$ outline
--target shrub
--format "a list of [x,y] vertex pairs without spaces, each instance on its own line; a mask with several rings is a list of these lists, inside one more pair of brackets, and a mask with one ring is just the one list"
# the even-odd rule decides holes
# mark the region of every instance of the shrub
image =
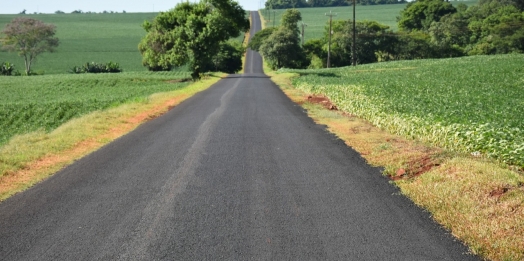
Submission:
[[74,74],[85,73],[117,73],[122,72],[122,70],[119,65],[120,64],[116,63],[110,61],[107,64],[91,62],[92,63],[87,63],[82,66],[75,66],[70,69],[70,73],[76,73]]
[[9,76],[13,75],[14,71],[14,64],[12,64],[8,62],[5,62],[1,64],[0,71],[0,75]]

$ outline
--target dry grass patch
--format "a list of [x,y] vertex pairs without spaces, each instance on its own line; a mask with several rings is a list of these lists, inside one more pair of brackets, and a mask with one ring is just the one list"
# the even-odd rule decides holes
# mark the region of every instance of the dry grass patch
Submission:
[[119,137],[131,131],[144,122],[165,113],[168,109],[197,93],[209,87],[221,78],[216,76],[212,76],[179,90],[151,95],[147,101],[139,103],[131,103],[107,110],[94,112],[80,118],[73,119],[50,133],[38,132],[16,136],[7,144],[0,148],[0,202],[14,194],[30,187],[56,172],[65,166],[97,149]]
[[356,117],[347,112],[329,110],[318,104],[311,104],[309,100],[323,100],[309,98],[312,94],[307,94],[292,87],[291,78],[299,75],[288,73],[279,74],[269,73],[272,78],[293,101],[300,104],[308,110],[308,114],[318,123],[327,125],[329,130],[345,141],[347,145],[355,149],[372,165],[385,167],[384,174],[390,176],[405,195],[412,199],[415,203],[431,212],[435,220],[451,231],[455,236],[468,245],[473,253],[490,260],[524,260],[524,176],[492,161],[467,155],[451,152],[416,141],[407,139],[387,133]]

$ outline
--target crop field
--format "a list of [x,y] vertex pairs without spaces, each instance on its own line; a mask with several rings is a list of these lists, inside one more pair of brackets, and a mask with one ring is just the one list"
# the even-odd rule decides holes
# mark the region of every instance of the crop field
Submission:
[[302,75],[292,82],[296,87],[309,93],[324,94],[334,102],[340,109],[368,120],[375,125],[393,133],[416,138],[437,145],[479,156],[484,155],[524,168],[524,66],[524,55],[520,54],[513,55],[477,56],[451,59],[406,61],[382,63],[332,69],[308,70],[288,70]]
[[128,102],[142,101],[147,102],[147,97],[153,93],[164,92],[178,89],[188,85],[181,80],[190,77],[189,73],[181,72],[129,72],[117,74],[110,74],[50,75],[26,77],[1,77],[0,100],[0,146],[5,144],[10,138],[17,134],[23,134],[38,130],[49,131],[59,126],[72,118],[86,114],[90,112],[116,106]]
[[[303,8],[298,8],[302,16],[302,22],[306,24],[305,31],[305,40],[313,39],[317,39],[322,37],[328,24],[329,17],[325,15],[331,12],[337,15],[332,20],[348,20],[353,18],[353,11],[352,6],[346,6],[344,7]],[[396,31],[398,30],[396,18],[399,16],[401,11],[405,8],[407,4],[391,4],[389,5],[369,5],[365,6],[359,5],[356,6],[356,20],[368,20],[377,21],[390,27],[391,30]],[[285,11],[284,9],[275,10],[275,13],[262,10],[260,11],[266,21],[266,26],[273,26],[274,19],[276,27],[279,25],[282,15]],[[472,5],[477,3],[477,0],[470,0],[468,1],[450,1],[455,5],[459,3],[463,3],[467,5]],[[269,21],[269,13],[271,13],[271,21]]]
[[[49,14],[27,15],[23,17],[29,17],[56,25],[57,35],[60,41],[60,45],[54,53],[45,53],[37,57],[36,62],[32,68],[34,72],[48,74],[58,74],[67,73],[71,67],[83,65],[87,62],[106,63],[110,61],[119,63],[121,68],[126,72],[147,71],[141,64],[142,59],[138,47],[139,42],[146,33],[141,26],[144,21],[153,19],[158,13],[116,13],[112,14]],[[23,59],[15,53],[8,53],[0,50],[0,62],[8,61],[15,64],[17,70],[23,72]],[[0,30],[4,29],[6,24],[19,15],[8,15],[2,14],[0,18]],[[243,34],[239,38],[240,42],[243,38]]]
[[[121,13],[117,14],[43,14],[26,16],[56,25],[57,35],[60,41],[60,45],[54,53],[45,53],[38,57],[32,69],[36,72],[43,72],[47,74],[54,74],[67,73],[71,67],[81,65],[88,62],[106,63],[110,61],[119,63],[123,71],[146,71],[141,62],[141,56],[138,50],[138,43],[145,34],[145,30],[141,27],[142,21],[154,19],[156,13]],[[17,70],[23,71],[23,60],[14,53],[0,52],[0,62],[7,61],[15,64]],[[5,25],[19,15],[0,15],[0,28],[4,29]]]

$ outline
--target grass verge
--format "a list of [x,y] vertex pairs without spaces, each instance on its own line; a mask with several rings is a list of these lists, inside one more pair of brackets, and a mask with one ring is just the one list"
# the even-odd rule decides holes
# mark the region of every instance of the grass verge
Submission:
[[386,173],[401,190],[406,195],[418,205],[431,212],[433,218],[469,247],[472,252],[484,258],[494,260],[524,260],[524,177],[520,174],[510,170],[493,161],[443,149],[425,144],[415,140],[408,140],[381,130],[347,112],[329,110],[318,104],[309,102],[309,100],[322,100],[294,88],[291,83],[291,79],[299,75],[291,73],[268,73],[272,78],[293,101],[300,104],[308,110],[308,114],[318,123],[327,125],[329,130],[345,141],[347,145],[358,151],[371,165],[384,167]]
[[206,89],[221,79],[221,75],[211,75],[202,81],[194,83],[187,87],[175,91],[153,94],[146,101],[130,103],[103,111],[97,111],[82,117],[71,120],[49,133],[42,131],[16,136],[0,149],[0,201],[26,189],[41,181],[66,166],[117,138],[131,131],[144,122],[161,115],[169,109],[195,94]]

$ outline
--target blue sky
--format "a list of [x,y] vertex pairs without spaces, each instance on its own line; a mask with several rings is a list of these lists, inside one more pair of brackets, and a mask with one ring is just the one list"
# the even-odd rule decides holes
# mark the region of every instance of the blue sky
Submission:
[[[81,10],[85,12],[90,11],[95,12],[110,11],[121,12],[124,10],[127,12],[153,12],[166,11],[174,7],[176,4],[187,0],[173,0],[169,1],[165,0],[128,1],[120,0],[90,0],[82,1],[60,0],[10,0],[7,5],[6,3],[0,5],[0,14],[16,14],[25,9],[27,13],[32,13],[36,12],[41,13],[53,13],[58,10],[69,13],[75,10]],[[236,0],[246,10],[258,10],[259,8],[264,6],[265,0]],[[190,2],[197,2],[194,0],[190,0]]]

